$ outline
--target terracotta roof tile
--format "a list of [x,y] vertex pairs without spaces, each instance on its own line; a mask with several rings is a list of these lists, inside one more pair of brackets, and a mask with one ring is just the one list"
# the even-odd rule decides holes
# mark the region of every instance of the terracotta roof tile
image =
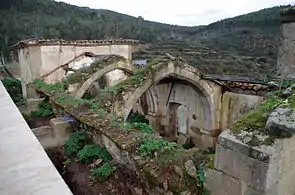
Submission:
[[14,46],[17,47],[24,47],[32,45],[75,45],[92,45],[119,44],[139,44],[139,42],[138,40],[128,39],[119,39],[99,40],[72,40],[54,39],[27,39],[19,42]]

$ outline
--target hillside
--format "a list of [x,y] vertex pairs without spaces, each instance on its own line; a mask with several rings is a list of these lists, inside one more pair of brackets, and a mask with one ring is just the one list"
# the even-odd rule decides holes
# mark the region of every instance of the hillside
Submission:
[[211,24],[200,29],[196,31],[190,39],[195,44],[203,44],[221,51],[227,51],[234,55],[261,56],[269,57],[273,59],[277,58],[277,51],[280,34],[280,10],[287,6],[283,6],[279,7],[275,7],[266,9],[232,18],[219,21]]
[[1,0],[0,5],[0,51],[5,58],[9,58],[10,46],[22,39],[34,37],[43,38],[86,39],[123,38],[139,39],[142,44],[148,44],[148,47],[144,47],[135,54],[135,58],[151,58],[162,55],[166,52],[170,52],[174,55],[180,56],[186,60],[192,65],[196,66],[204,71],[211,73],[226,74],[240,74],[248,76],[265,77],[269,77],[274,75],[278,44],[280,35],[280,23],[279,12],[282,7],[275,7],[244,15],[233,18],[222,20],[207,26],[193,27],[186,27],[171,25],[148,21],[141,17],[134,17],[107,10],[98,10],[79,7],[60,2],[56,2],[51,0]]

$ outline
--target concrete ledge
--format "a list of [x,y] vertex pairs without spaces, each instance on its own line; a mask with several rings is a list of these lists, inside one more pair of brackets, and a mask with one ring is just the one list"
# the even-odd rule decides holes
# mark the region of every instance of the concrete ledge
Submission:
[[250,157],[233,150],[225,148],[217,144],[216,154],[215,159],[216,159],[215,164],[215,168],[229,175],[234,178],[238,178],[246,183],[256,189],[264,190],[267,184],[267,177],[268,169],[270,168],[269,164],[263,162]]
[[[231,185],[232,190],[235,191],[240,188],[244,190],[235,193],[238,194],[260,195],[295,194],[295,188],[293,180],[295,177],[295,172],[293,168],[295,161],[295,136],[284,139],[277,139],[274,144],[267,146],[251,147],[243,143],[228,131],[221,133],[219,140],[220,139],[216,149],[215,162],[215,169],[214,174],[208,170],[208,175],[210,177],[208,185],[212,186],[213,180],[216,185],[224,186],[224,181],[228,181]],[[232,194],[227,191],[223,191],[217,195]],[[212,190],[215,190],[214,185]]]
[[0,83],[0,154],[1,158],[0,169],[0,195],[51,195],[55,194],[70,195],[72,194],[70,190],[61,177],[50,160],[42,147],[30,129],[17,108],[14,104],[1,82]]
[[236,138],[236,136],[232,134],[229,130],[222,132],[219,137],[219,145],[223,146],[225,148],[231,149],[240,153],[248,156],[253,158],[267,163],[268,162],[270,157],[274,152],[274,150],[280,150],[280,148],[275,147],[271,146],[267,146],[251,147],[245,144],[240,140]]

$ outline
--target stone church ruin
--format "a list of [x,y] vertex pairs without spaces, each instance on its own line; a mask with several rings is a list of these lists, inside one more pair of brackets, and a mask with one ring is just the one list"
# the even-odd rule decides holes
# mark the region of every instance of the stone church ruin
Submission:
[[[17,44],[20,65],[23,96],[26,100],[26,111],[28,115],[42,107],[50,111],[46,119],[44,113],[37,113],[42,124],[29,125],[45,150],[64,146],[69,147],[69,140],[78,135],[85,139],[83,144],[88,143],[86,149],[93,147],[102,152],[93,157],[83,157],[84,146],[69,155],[69,161],[75,159],[86,163],[92,170],[98,170],[96,175],[101,174],[101,168],[113,171],[114,166],[129,176],[134,183],[126,181],[123,186],[130,194],[177,194],[188,195],[197,194],[228,195],[275,195],[280,194],[291,195],[295,193],[293,182],[295,172],[292,167],[294,159],[295,141],[293,136],[294,130],[294,70],[294,39],[295,11],[291,9],[282,12],[282,41],[278,57],[278,71],[281,75],[281,80],[288,80],[288,87],[283,88],[279,83],[266,83],[261,81],[221,75],[207,75],[192,65],[187,64],[183,59],[167,54],[144,65],[133,64],[132,54],[140,42],[136,40],[77,40],[73,41],[28,39]],[[83,131],[83,135],[78,132]],[[66,165],[60,169],[65,169]]]

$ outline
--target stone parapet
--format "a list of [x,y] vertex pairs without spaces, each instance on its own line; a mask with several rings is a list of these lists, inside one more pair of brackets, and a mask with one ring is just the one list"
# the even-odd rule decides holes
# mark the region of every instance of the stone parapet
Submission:
[[[295,161],[295,137],[284,139],[278,139],[273,145],[267,146],[251,147],[243,143],[239,140],[229,131],[225,131],[220,135],[219,142],[216,149],[215,162],[215,170],[208,170],[207,173],[208,180],[207,185],[212,188],[212,195],[234,194],[236,195],[241,194],[262,195],[293,194],[295,193],[295,187],[292,180],[295,176],[295,171],[292,170],[292,166]],[[217,191],[213,183],[216,185],[225,186],[221,191]],[[224,181],[228,181],[231,185],[226,185]]]
[[60,194],[65,195],[71,195],[71,192],[46,154],[44,150],[34,135],[29,128],[18,109],[14,104],[1,82],[0,83],[0,144],[0,152],[1,156],[0,171],[0,195],[16,195],[20,194],[25,195],[56,195]]

